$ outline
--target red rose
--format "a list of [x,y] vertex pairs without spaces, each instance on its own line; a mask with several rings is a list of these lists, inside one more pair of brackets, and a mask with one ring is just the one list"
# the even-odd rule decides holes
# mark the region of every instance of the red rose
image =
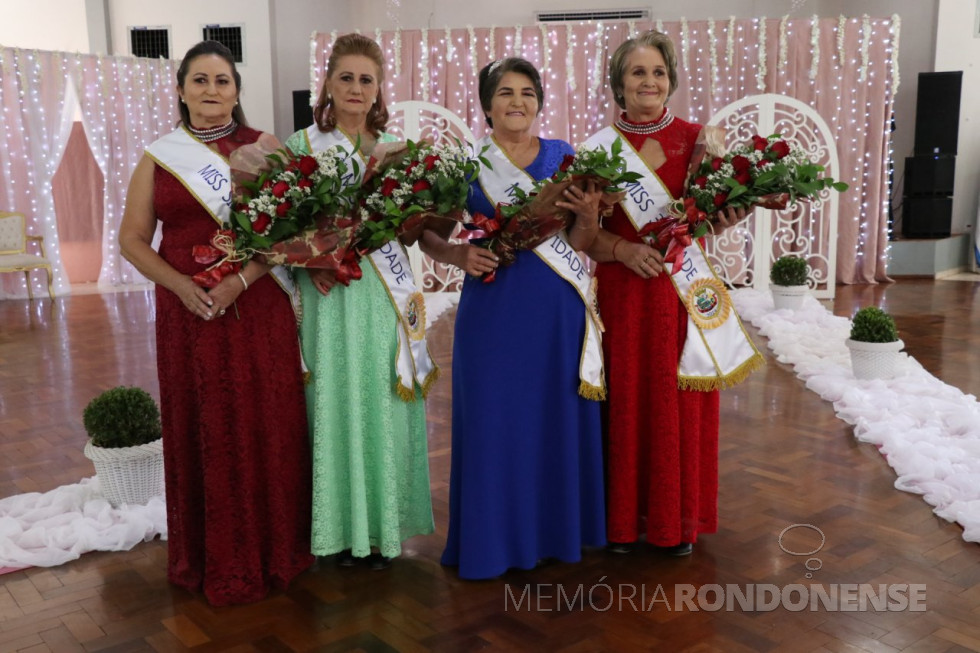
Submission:
[[569,167],[573,164],[575,160],[575,156],[567,153],[564,157],[559,169],[563,172],[567,171]]
[[723,206],[727,199],[729,193],[717,193],[713,199],[714,206],[717,208]]
[[276,211],[277,216],[281,218],[286,217],[289,211],[292,207],[291,201],[285,201],[277,206]]
[[710,164],[713,171],[718,171],[724,162],[722,158],[715,157]]
[[736,173],[739,173],[748,170],[751,166],[751,161],[747,158],[741,155],[737,155],[731,159],[731,163]]
[[773,143],[770,147],[770,151],[776,155],[778,159],[781,159],[788,155],[790,149],[788,145],[785,141],[781,140]]
[[699,176],[694,179],[693,182],[694,185],[699,188],[703,188],[706,186],[707,178],[706,176]]
[[312,188],[312,183],[309,179],[303,178],[305,179],[300,179],[297,183],[297,187],[302,188]]
[[284,181],[279,181],[273,185],[271,191],[273,195],[277,198],[282,198],[289,189],[290,188],[288,183]]
[[409,176],[414,169],[419,163],[418,161],[412,161],[406,168],[404,172],[405,176]]
[[386,197],[390,196],[393,192],[399,185],[399,183],[396,179],[392,178],[386,178],[383,182],[381,189],[382,195]]
[[755,134],[752,138],[754,149],[758,151],[764,151],[768,146],[768,139]]
[[426,190],[430,190],[431,186],[429,182],[423,179],[420,179],[414,183],[412,187],[412,191],[417,193]]
[[756,167],[761,169],[770,164],[771,162],[766,159],[762,159],[756,163]]
[[260,213],[252,223],[253,232],[261,234],[265,232],[271,223],[272,218],[268,214]]
[[736,173],[734,177],[735,181],[744,186],[747,186],[751,181],[751,176],[748,170],[744,170]]
[[273,183],[271,179],[268,179],[262,184],[261,188],[262,190],[266,190],[270,188],[271,187]]
[[432,170],[436,162],[441,159],[436,155],[433,154],[425,157],[424,161],[425,169],[428,170]]
[[308,177],[318,169],[318,165],[315,158],[307,155],[300,158],[298,162],[298,168],[301,174]]

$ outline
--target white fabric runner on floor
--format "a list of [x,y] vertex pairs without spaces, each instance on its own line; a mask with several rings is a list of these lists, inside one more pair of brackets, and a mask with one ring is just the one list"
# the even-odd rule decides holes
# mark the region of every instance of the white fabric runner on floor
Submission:
[[[167,533],[165,497],[154,498],[145,506],[125,506],[115,509],[105,500],[97,478],[92,477],[75,484],[63,486],[45,493],[28,493],[0,499],[0,572],[32,566],[43,567],[56,566],[75,559],[89,551],[111,551],[128,550],[140,542],[149,541],[158,536],[166,540]],[[430,326],[459,301],[459,293],[426,293],[426,328]]]
[[115,509],[104,499],[98,479],[92,476],[76,484],[63,486],[45,493],[25,493],[0,500],[0,567],[56,566],[77,558],[82,554],[93,550],[106,551],[129,550],[139,542],[151,540],[158,535],[165,540],[167,535],[166,510],[163,498],[154,498],[145,506],[125,506]]
[[897,475],[895,488],[922,495],[940,517],[960,524],[964,528],[963,539],[980,543],[980,405],[974,395],[968,395],[932,376],[913,359],[904,354],[892,380],[858,380],[854,378],[845,341],[849,337],[850,319],[835,316],[811,296],[807,296],[802,310],[774,310],[771,295],[751,289],[739,289],[732,295],[741,318],[757,327],[780,362],[790,364],[809,389],[833,404],[838,417],[851,424],[858,440],[876,445]]

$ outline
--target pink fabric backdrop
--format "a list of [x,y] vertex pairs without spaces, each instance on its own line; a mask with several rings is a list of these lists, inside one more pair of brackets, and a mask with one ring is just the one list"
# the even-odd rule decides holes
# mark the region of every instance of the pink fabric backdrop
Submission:
[[[91,224],[94,216],[89,200],[74,201],[62,193],[56,203],[52,183],[70,139],[76,110],[80,107],[85,136],[92,154],[74,148],[81,160],[66,161],[58,182],[62,191],[93,176],[83,160],[91,155],[105,180],[101,192],[102,215],[101,234],[102,265],[98,280],[103,284],[116,286],[144,280],[119,254],[116,238],[130,176],[146,145],[173,128],[177,117],[174,84],[177,62],[171,61],[0,48],[0,197],[0,207],[25,213],[28,232],[44,236],[46,253],[53,263],[55,293],[64,295],[69,289],[69,279],[62,260],[60,229],[64,227],[66,242],[78,242],[76,238],[89,238],[98,231]],[[22,275],[0,275],[0,298],[27,296]],[[31,277],[36,297],[46,295],[42,274]],[[66,201],[73,213],[66,215]]]
[[[542,73],[546,94],[538,129],[542,136],[560,138],[576,144],[615,118],[618,110],[608,89],[608,59],[617,46],[631,34],[654,27],[670,34],[677,48],[680,86],[669,103],[674,114],[703,124],[726,105],[742,97],[763,93],[781,93],[810,104],[829,124],[838,147],[841,179],[852,186],[841,198],[837,256],[837,282],[862,283],[886,280],[887,214],[887,164],[890,147],[889,121],[897,85],[897,54],[898,22],[896,18],[846,18],[842,32],[837,18],[812,19],[754,19],[554,25],[495,28],[460,28],[446,29],[378,31],[366,34],[378,40],[387,56],[387,101],[424,100],[445,106],[465,120],[478,137],[486,130],[477,90],[478,69],[492,60],[517,54],[533,62]],[[315,33],[311,43],[311,89],[315,98],[332,42],[339,33]]]

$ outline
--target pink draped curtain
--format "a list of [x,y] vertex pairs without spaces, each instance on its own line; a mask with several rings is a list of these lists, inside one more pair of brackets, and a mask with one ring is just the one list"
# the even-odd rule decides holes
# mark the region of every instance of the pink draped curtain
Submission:
[[[898,78],[897,60],[898,18],[839,18],[799,19],[738,19],[543,25],[510,27],[378,31],[366,34],[377,39],[386,55],[386,101],[423,100],[444,106],[464,119],[478,137],[487,132],[476,88],[479,68],[500,57],[520,55],[535,64],[542,73],[546,93],[538,128],[541,136],[564,139],[576,145],[614,119],[618,112],[608,87],[608,60],[615,48],[630,35],[654,27],[670,35],[677,49],[680,86],[669,104],[676,115],[701,123],[738,98],[764,93],[789,95],[811,106],[828,122],[841,161],[838,176],[852,187],[841,196],[837,254],[837,280],[844,283],[866,283],[886,280],[888,165],[890,154],[889,125]],[[332,43],[339,33],[315,33],[311,42],[311,92],[316,98]]]
[[[94,238],[101,253],[100,283],[115,286],[144,280],[119,254],[116,238],[130,176],[145,146],[174,127],[176,120],[175,72],[177,63],[172,61],[0,48],[0,182],[2,209],[25,213],[28,232],[44,236],[45,250],[53,265],[56,294],[69,292],[69,281],[62,258],[60,229],[72,248],[93,251],[91,244]],[[89,201],[73,201],[69,190],[76,184],[95,183],[90,157],[95,160],[104,182],[99,190],[101,211]],[[0,275],[0,298],[27,296],[22,275]],[[78,108],[89,152],[77,144],[68,150],[72,159],[63,159]],[[43,276],[31,275],[35,295],[44,296]],[[57,172],[59,193],[52,191]]]

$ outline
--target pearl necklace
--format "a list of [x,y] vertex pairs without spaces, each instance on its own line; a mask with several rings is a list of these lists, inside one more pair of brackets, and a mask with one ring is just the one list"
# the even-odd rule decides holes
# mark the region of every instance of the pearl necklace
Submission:
[[657,132],[667,127],[673,120],[674,116],[665,108],[663,116],[658,120],[653,122],[640,124],[632,123],[627,121],[621,117],[614,124],[620,131],[634,134],[647,135]]
[[196,138],[204,143],[213,142],[229,135],[234,132],[239,125],[233,118],[228,124],[217,127],[202,129],[198,129],[188,124],[186,126],[189,132]]

